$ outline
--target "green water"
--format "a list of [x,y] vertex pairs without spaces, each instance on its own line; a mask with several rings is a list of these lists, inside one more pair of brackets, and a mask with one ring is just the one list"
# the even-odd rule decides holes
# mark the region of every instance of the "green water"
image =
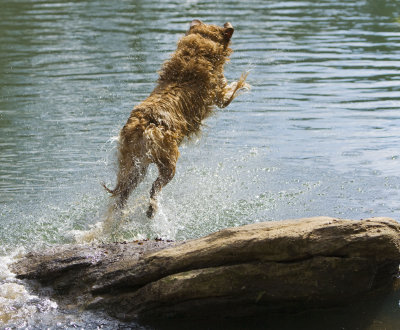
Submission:
[[[104,181],[112,185],[115,179],[115,138],[134,105],[147,96],[154,86],[158,68],[175,48],[176,43],[194,17],[217,25],[230,21],[235,28],[232,47],[235,51],[226,70],[228,80],[237,79],[244,70],[250,70],[249,83],[253,86],[251,92],[235,100],[229,107],[207,121],[200,140],[183,145],[175,179],[163,191],[160,215],[150,223],[144,215],[150,186],[156,174],[154,169],[131,198],[128,219],[120,234],[125,238],[148,237],[183,239],[198,237],[225,227],[261,221],[321,215],[357,219],[375,216],[387,216],[400,220],[400,146],[400,2],[391,0],[335,1],[114,1],[49,1],[17,0],[1,3],[0,16],[0,254],[7,255],[20,246],[28,249],[49,244],[72,242],[71,230],[85,230],[103,219],[109,198],[99,184]],[[400,316],[396,309],[384,316],[392,321]]]

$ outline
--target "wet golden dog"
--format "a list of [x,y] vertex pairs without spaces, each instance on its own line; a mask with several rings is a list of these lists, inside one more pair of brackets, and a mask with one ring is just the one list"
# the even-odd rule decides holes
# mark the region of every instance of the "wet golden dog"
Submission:
[[159,174],[152,186],[150,194],[150,205],[147,212],[147,217],[153,217],[157,208],[157,196],[163,187],[174,177],[176,165],[179,155],[178,147],[184,138],[199,132],[202,121],[211,114],[215,106],[222,108],[227,107],[237,95],[240,90],[249,88],[245,81],[248,74],[243,74],[239,80],[228,85],[223,73],[224,65],[232,51],[229,46],[234,29],[230,23],[226,23],[223,27],[205,24],[198,20],[193,20],[186,34],[179,40],[177,49],[163,65],[159,73],[158,84],[148,98],[134,108],[127,122],[120,132],[119,145],[119,168],[116,187],[111,190],[104,185],[105,189],[116,199],[114,207],[122,210],[131,192],[139,183],[145,175],[149,164],[153,163],[157,166]]

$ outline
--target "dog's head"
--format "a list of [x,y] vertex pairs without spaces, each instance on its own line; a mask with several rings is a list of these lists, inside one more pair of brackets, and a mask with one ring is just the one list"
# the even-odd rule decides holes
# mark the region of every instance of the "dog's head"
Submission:
[[205,38],[219,43],[227,46],[230,41],[234,31],[232,24],[228,22],[222,27],[216,25],[212,25],[206,24],[201,21],[196,19],[191,22],[189,30],[187,31],[186,35],[194,34],[198,34]]
[[188,82],[186,81],[208,82],[216,77],[220,77],[223,71],[224,64],[229,60],[229,55],[233,52],[229,46],[234,30],[233,26],[229,23],[225,23],[224,27],[206,24],[198,20],[193,20],[187,33],[178,42],[177,49],[170,59],[164,63],[160,71],[160,81]]

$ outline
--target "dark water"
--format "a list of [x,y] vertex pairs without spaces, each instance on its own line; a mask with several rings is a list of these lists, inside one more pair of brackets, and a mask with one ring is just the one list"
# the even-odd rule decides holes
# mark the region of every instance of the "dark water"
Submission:
[[[163,193],[160,215],[151,223],[143,215],[150,185],[156,174],[154,170],[132,197],[129,215],[121,234],[125,238],[159,236],[174,239],[198,237],[225,227],[259,221],[322,215],[357,219],[375,216],[387,216],[400,220],[400,152],[399,148],[400,124],[400,2],[396,0],[330,1],[54,1],[17,0],[1,3],[0,17],[0,254],[7,256],[18,247],[29,249],[34,246],[73,241],[70,231],[85,230],[102,219],[108,198],[100,186],[101,180],[111,184],[115,177],[115,138],[133,106],[148,95],[154,86],[159,66],[175,48],[176,43],[194,17],[217,25],[229,21],[236,27],[232,47],[235,51],[226,70],[228,80],[236,79],[244,70],[251,70],[249,82],[254,88],[206,122],[201,139],[187,144],[182,148],[176,176]],[[386,308],[382,315],[392,323],[400,317],[398,309]]]

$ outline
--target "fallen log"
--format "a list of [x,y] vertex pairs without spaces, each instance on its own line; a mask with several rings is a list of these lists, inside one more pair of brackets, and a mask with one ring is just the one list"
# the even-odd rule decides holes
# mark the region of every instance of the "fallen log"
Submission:
[[93,245],[77,245],[58,247],[47,251],[29,253],[11,267],[18,278],[35,280],[43,286],[49,286],[54,290],[50,293],[62,306],[100,309],[122,320],[187,317],[242,317],[273,312],[292,312],[346,305],[391,288],[399,271],[400,255],[400,224],[390,218],[374,218],[360,221],[336,219],[327,217],[318,217],[304,219],[257,223],[244,226],[225,229],[205,237],[181,243],[150,241]]

